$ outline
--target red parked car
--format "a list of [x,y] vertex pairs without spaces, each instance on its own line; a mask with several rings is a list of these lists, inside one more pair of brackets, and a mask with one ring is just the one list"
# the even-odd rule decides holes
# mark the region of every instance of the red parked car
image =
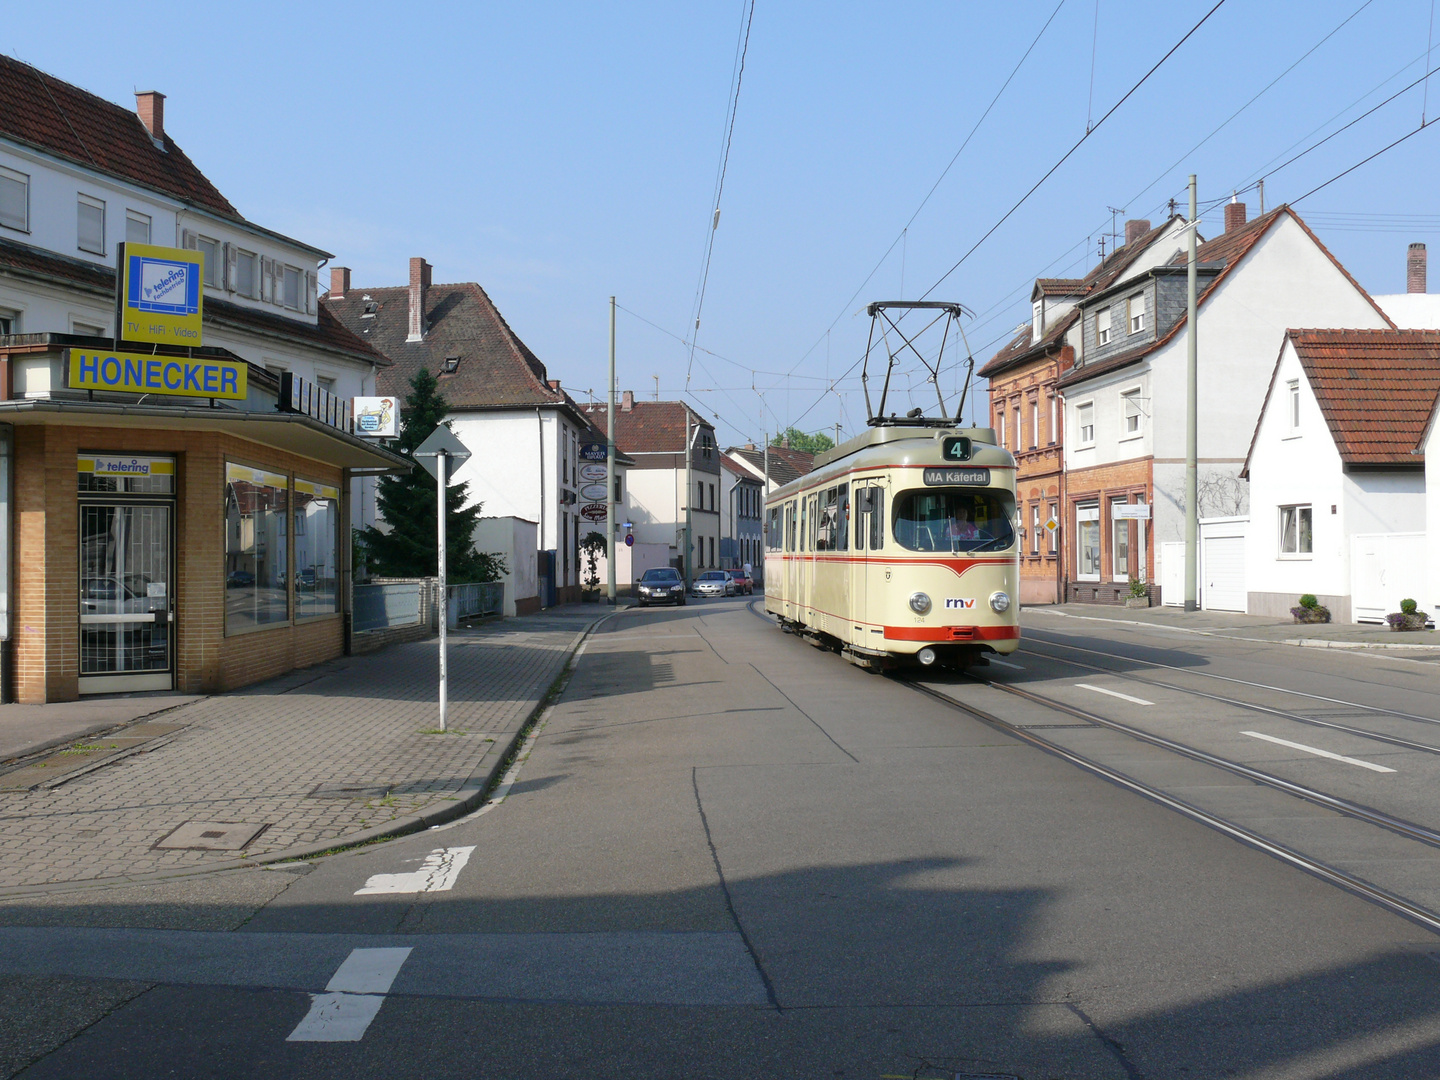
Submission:
[[737,595],[742,594],[749,595],[753,594],[754,581],[744,569],[730,569],[725,571],[733,581]]

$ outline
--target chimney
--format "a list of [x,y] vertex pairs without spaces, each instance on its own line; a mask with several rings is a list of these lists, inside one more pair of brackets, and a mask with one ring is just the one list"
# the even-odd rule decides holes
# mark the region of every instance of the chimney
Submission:
[[423,258],[415,257],[410,259],[409,300],[409,317],[407,342],[418,342],[424,340],[426,294],[430,285],[432,268]]
[[559,393],[561,388],[561,381],[557,379],[548,379],[548,385],[552,392]]
[[1131,245],[1151,229],[1151,222],[1147,220],[1127,220],[1125,224],[1125,246]]
[[1427,252],[1425,244],[1416,242],[1409,245],[1407,257],[1407,293],[1418,293],[1422,294],[1427,292]]
[[744,449],[748,451],[755,451],[757,446],[752,442],[748,442],[744,445]]
[[350,268],[336,266],[331,268],[329,296],[332,299],[344,299],[350,287]]
[[633,390],[627,390],[622,393],[621,411],[627,413],[633,411],[634,403],[634,394]]
[[1246,204],[1239,202],[1233,195],[1232,200],[1225,208],[1224,221],[1226,233],[1246,225],[1247,215]]
[[164,143],[164,128],[163,119],[165,94],[156,91],[136,92],[137,110],[139,118],[153,139],[158,143]]

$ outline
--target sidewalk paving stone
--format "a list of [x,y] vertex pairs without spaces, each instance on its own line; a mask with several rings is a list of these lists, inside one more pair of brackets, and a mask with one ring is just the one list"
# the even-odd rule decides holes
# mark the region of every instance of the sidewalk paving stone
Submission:
[[[394,645],[380,652],[332,662],[243,691],[201,699],[167,713],[166,722],[185,726],[162,742],[47,789],[0,794],[0,890],[234,864],[237,852],[154,848],[157,843],[187,822],[243,823],[266,826],[240,855],[252,859],[308,844],[335,842],[458,801],[498,763],[563,669],[583,633],[611,609],[573,605],[450,635],[449,734],[424,734],[437,725],[438,640]],[[381,787],[388,794],[357,798],[313,798],[316,787]]]

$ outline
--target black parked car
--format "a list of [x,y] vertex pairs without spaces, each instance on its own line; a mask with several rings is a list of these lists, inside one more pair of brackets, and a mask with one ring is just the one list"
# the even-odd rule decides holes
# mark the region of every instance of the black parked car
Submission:
[[637,584],[637,594],[638,606],[643,607],[653,604],[671,603],[684,606],[686,602],[684,583],[678,571],[669,567],[648,569]]

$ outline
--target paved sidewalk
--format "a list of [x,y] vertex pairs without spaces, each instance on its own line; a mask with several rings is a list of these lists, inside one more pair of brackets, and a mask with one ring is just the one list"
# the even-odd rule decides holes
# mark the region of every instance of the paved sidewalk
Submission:
[[[613,609],[578,604],[450,635],[449,734],[430,733],[437,723],[437,639],[392,646],[378,653],[329,662],[235,694],[207,697],[163,714],[163,724],[142,723],[141,730],[160,730],[160,736],[123,755],[35,790],[0,792],[0,890],[216,868],[307,847],[315,850],[418,824],[415,817],[456,813],[476,799],[590,627]],[[241,851],[157,847],[184,825],[195,844],[234,845],[256,828],[262,829]]]
[[1214,611],[1185,612],[1176,606],[1133,609],[1110,605],[1065,604],[1026,606],[1026,614],[1102,620],[1154,626],[1221,637],[1302,645],[1311,647],[1383,650],[1424,659],[1440,658],[1440,630],[1394,632],[1387,625],[1330,623],[1326,624],[1297,624],[1292,619]]

